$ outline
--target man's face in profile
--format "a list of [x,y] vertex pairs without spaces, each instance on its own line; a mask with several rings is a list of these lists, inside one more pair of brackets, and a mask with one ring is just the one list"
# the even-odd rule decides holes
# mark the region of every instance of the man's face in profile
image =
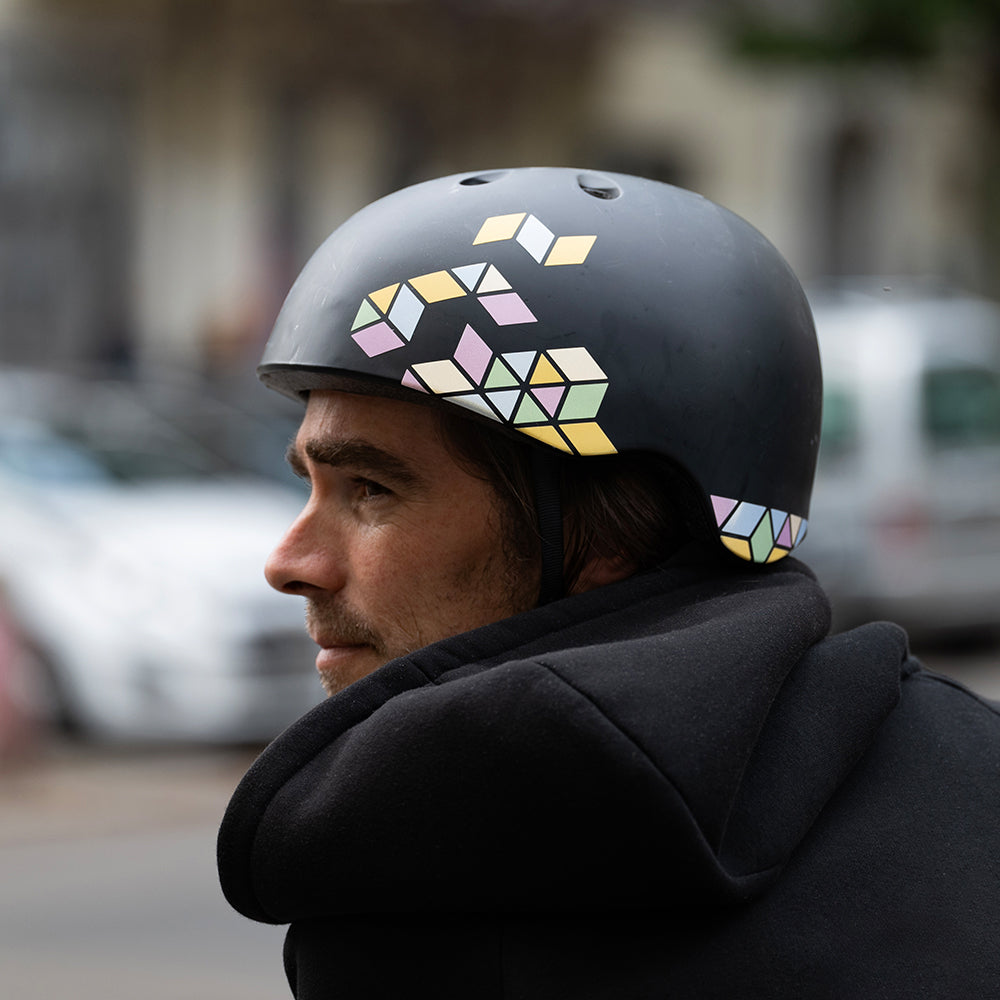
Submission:
[[308,633],[320,647],[316,662],[325,690],[332,695],[391,659],[431,643],[531,608],[537,596],[537,574],[525,568],[503,536],[499,503],[493,488],[458,464],[441,439],[437,416],[430,408],[402,401],[326,390],[311,392],[304,420],[288,453],[293,469],[311,485],[310,500],[266,563],[268,583],[280,591],[306,597]]

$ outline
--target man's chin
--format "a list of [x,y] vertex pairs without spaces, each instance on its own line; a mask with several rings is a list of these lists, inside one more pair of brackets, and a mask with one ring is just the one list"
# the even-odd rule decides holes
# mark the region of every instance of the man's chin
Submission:
[[382,665],[387,660],[369,644],[358,644],[322,648],[316,656],[316,666],[322,685],[328,696],[336,694]]

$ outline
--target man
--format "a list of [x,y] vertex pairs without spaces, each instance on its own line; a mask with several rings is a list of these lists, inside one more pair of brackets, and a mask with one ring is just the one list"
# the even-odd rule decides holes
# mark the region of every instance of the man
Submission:
[[259,370],[265,383],[307,403],[289,460],[312,487],[309,502],[267,565],[271,585],[304,598],[328,699],[270,745],[236,791],[219,834],[219,872],[229,902],[252,919],[289,924],[285,968],[295,997],[575,998],[750,997],[980,997],[1000,995],[999,720],[995,708],[911,660],[902,631],[885,622],[829,637],[829,605],[808,570],[788,554],[803,538],[819,433],[821,382],[813,324],[799,284],[773,247],[747,223],[694,194],[637,178],[541,168],[442,178],[389,196],[355,215],[320,248],[289,294]]

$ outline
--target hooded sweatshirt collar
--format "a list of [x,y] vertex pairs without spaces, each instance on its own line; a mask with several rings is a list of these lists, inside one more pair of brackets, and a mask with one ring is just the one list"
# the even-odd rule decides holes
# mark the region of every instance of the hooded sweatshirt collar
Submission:
[[219,836],[219,868],[224,892],[234,907],[252,918],[275,923],[347,913],[567,911],[732,905],[765,892],[861,756],[897,700],[906,637],[892,625],[875,625],[828,639],[829,604],[807,569],[790,558],[769,569],[736,570],[688,551],[655,571],[441,641],[391,662],[314,709],[267,748],[234,793]]

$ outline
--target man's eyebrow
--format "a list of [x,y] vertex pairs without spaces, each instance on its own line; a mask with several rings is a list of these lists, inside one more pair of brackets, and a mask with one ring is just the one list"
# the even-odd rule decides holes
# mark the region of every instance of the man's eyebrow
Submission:
[[365,441],[351,440],[326,441],[317,439],[309,439],[300,446],[293,440],[288,446],[286,458],[293,471],[302,478],[308,478],[306,466],[301,456],[303,452],[313,463],[338,467],[345,466],[368,473],[375,477],[385,477],[402,486],[414,487],[423,483],[423,478],[410,463]]

